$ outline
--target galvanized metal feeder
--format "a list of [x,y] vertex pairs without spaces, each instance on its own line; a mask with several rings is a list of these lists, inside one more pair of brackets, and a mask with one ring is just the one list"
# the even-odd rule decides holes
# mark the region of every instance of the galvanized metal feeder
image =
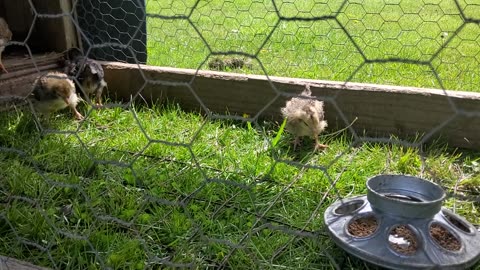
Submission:
[[380,175],[367,180],[367,195],[338,200],[325,210],[324,219],[329,233],[336,244],[349,253],[373,264],[393,269],[464,269],[473,265],[480,257],[480,234],[473,225],[460,216],[441,206],[446,196],[442,188],[431,182],[415,177],[400,175]]

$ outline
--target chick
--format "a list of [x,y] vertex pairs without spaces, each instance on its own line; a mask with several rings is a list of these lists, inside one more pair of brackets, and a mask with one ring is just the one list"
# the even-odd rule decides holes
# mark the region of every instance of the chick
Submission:
[[68,107],[70,107],[73,112],[76,119],[82,120],[83,116],[77,111],[76,106],[81,99],[77,96],[75,89],[75,85],[72,80],[70,80],[66,74],[58,72],[50,72],[37,78],[34,84],[34,88],[32,92],[29,96],[29,98],[36,112],[43,115],[47,115]]
[[104,79],[104,71],[101,65],[96,61],[92,59],[87,58],[83,56],[79,49],[73,48],[68,51],[67,55],[67,59],[65,62],[65,73],[71,76],[78,76],[77,80],[80,84],[85,94],[88,95],[95,94],[95,100],[97,105],[102,105],[102,101],[101,96],[105,87],[107,87],[107,83]]
[[281,109],[282,115],[287,120],[286,129],[295,136],[294,151],[300,143],[300,136],[311,136],[315,141],[315,150],[324,149],[328,147],[328,145],[320,144],[318,140],[318,135],[327,127],[327,123],[324,119],[324,102],[308,98],[311,97],[311,91],[309,86],[307,85],[305,90],[299,95],[306,98],[295,97],[286,102],[286,106]]
[[6,44],[12,39],[12,32],[11,32],[7,23],[4,18],[0,17],[0,70],[6,73],[8,73],[8,72],[5,68],[1,60],[1,56]]

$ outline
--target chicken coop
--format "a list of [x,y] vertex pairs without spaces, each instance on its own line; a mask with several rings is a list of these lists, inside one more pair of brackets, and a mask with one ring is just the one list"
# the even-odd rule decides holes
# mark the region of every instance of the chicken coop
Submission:
[[[103,32],[92,30],[92,26],[85,22],[101,15],[102,10],[86,14],[85,10],[90,10],[89,2],[81,2],[82,8],[71,9],[74,4],[70,1],[54,1],[50,2],[40,1],[22,1],[18,3],[9,1],[0,1],[0,16],[6,19],[13,34],[13,41],[11,45],[7,46],[4,59],[5,65],[9,67],[10,73],[1,75],[3,83],[2,90],[3,94],[25,95],[30,91],[29,86],[40,72],[59,68],[64,52],[73,47],[82,48],[96,58],[101,59],[111,58],[131,62],[130,56],[126,56],[121,49],[91,49],[88,40],[95,42],[102,39],[106,32],[112,33],[113,31],[107,28],[107,22],[103,23]],[[136,51],[136,57],[140,63],[145,63],[145,46],[140,45],[145,38],[139,34],[132,46]],[[125,41],[133,31],[121,34],[117,30],[117,35],[113,34],[113,39]],[[121,10],[116,13],[112,12],[113,16],[125,18],[126,22],[136,23]],[[77,10],[81,13],[82,18],[79,22]],[[84,36],[84,32],[76,31],[82,28],[89,37]],[[97,23],[96,28],[101,24]]]
[[[336,232],[327,223],[339,216],[374,209],[361,196],[372,191],[366,180],[379,180],[378,175],[400,175],[415,185],[427,185],[436,192],[436,221],[445,217],[444,223],[435,223],[447,239],[458,239],[444,251],[470,258],[463,234],[474,237],[480,222],[477,187],[480,180],[480,57],[480,5],[466,1],[410,1],[363,3],[357,1],[183,0],[29,0],[16,1],[0,0],[0,14],[13,34],[0,57],[8,73],[0,72],[0,117],[0,243],[0,266],[35,269],[140,269],[160,268],[271,269],[376,269],[331,238]],[[100,63],[107,86],[101,106],[86,98],[76,106],[85,119],[76,121],[66,109],[45,117],[38,117],[29,99],[35,79],[50,71],[65,71],[67,51],[78,47],[84,58]],[[429,247],[446,248],[432,233],[428,236],[403,219],[410,234],[392,243],[393,230],[384,238],[393,265],[404,265]],[[295,133],[291,115],[301,115],[298,126],[308,131],[317,120],[323,125],[319,136]],[[361,233],[374,234],[388,222],[367,219]],[[83,92],[78,74],[69,77],[78,92]],[[427,263],[455,266],[454,260],[438,262]],[[408,242],[408,254],[395,250]],[[416,197],[393,197],[415,202]],[[367,236],[355,242],[369,244]],[[426,179],[415,183],[408,177]],[[347,230],[344,237],[357,237]],[[373,260],[373,264],[384,266],[388,264]],[[456,265],[474,265],[474,260]],[[330,204],[339,208],[330,213]],[[349,227],[360,219],[347,222]]]

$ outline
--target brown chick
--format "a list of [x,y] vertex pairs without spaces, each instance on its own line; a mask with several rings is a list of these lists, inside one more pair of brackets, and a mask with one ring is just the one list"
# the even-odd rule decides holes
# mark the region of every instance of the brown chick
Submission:
[[311,136],[315,141],[315,150],[324,149],[329,146],[319,143],[318,138],[319,134],[327,127],[327,123],[324,119],[324,111],[323,107],[324,105],[323,101],[320,101],[312,99],[308,99],[311,95],[310,87],[307,85],[305,90],[299,95],[307,98],[295,97],[286,102],[286,106],[281,109],[282,115],[287,120],[286,129],[295,136],[294,151],[300,143],[300,136]]
[[6,73],[8,72],[5,68],[1,60],[1,56],[6,44],[12,39],[12,32],[11,32],[7,23],[4,18],[0,17],[0,70]]
[[50,72],[37,78],[34,84],[34,88],[29,97],[35,110],[42,115],[47,115],[68,107],[70,107],[73,112],[76,119],[82,120],[83,116],[77,111],[76,106],[80,100],[75,91],[75,85],[72,80],[70,80],[66,74],[58,72]]

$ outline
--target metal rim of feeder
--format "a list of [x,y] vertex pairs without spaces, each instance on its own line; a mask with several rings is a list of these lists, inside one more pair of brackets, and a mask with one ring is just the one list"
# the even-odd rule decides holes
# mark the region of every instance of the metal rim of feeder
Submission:
[[413,218],[426,218],[433,217],[441,209],[443,201],[446,196],[442,188],[436,184],[413,176],[397,175],[379,175],[368,180],[366,185],[368,190],[367,195],[368,200],[374,209],[390,215],[395,215]]
[[[480,259],[480,233],[466,219],[441,206],[445,197],[445,193],[441,187],[429,181],[412,176],[400,175],[379,175],[368,179],[367,184],[367,194],[338,200],[328,207],[324,214],[324,221],[328,232],[334,242],[347,252],[361,259],[374,264],[392,269],[430,269],[434,268],[449,269],[464,269],[471,266]],[[373,217],[374,221],[364,222],[357,227],[364,229],[371,226],[360,234],[350,232],[350,226],[354,221],[366,217]],[[398,240],[405,240],[410,247],[403,244]]]

